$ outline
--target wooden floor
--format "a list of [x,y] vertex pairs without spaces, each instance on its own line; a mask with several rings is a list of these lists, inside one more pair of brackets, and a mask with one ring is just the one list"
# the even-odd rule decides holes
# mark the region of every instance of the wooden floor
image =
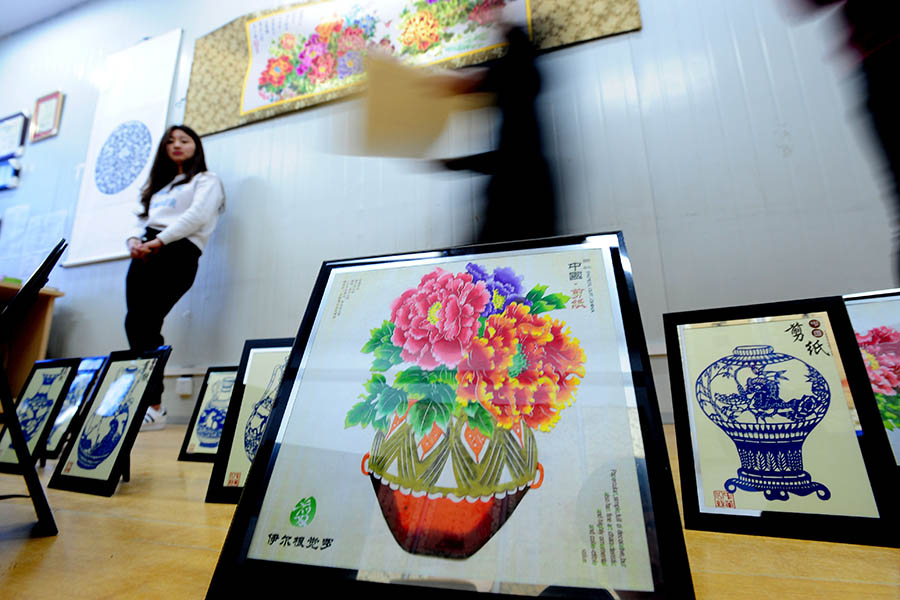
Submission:
[[[184,426],[169,426],[165,431],[140,433],[132,455],[132,482],[120,485],[114,497],[107,498],[48,489],[49,497],[60,531],[57,537],[32,539],[27,536],[35,517],[29,499],[0,501],[0,598],[7,599],[203,598],[235,507],[203,503],[212,464],[176,462],[176,458],[184,435]],[[697,598],[740,600],[774,597],[781,599],[837,598],[870,599],[900,599],[900,551],[880,548],[689,531],[685,533]],[[23,478],[0,474],[0,494],[25,493]],[[678,484],[673,431],[669,425],[666,432]],[[41,478],[46,484],[54,462],[41,471]]]

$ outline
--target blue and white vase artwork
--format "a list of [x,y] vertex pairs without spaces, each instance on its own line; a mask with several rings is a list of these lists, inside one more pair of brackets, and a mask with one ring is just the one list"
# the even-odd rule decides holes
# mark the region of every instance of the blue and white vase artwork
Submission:
[[828,500],[832,494],[825,485],[814,481],[803,465],[802,447],[808,435],[821,422],[829,407],[831,395],[827,381],[817,369],[792,355],[777,352],[769,345],[747,345],[734,348],[733,353],[710,364],[696,380],[696,398],[705,415],[727,435],[735,444],[741,464],[736,477],[728,478],[723,487],[731,493],[738,489],[751,492],[762,492],[767,500],[788,500],[791,494],[806,496],[814,492],[820,500]]
[[54,382],[62,373],[41,373],[42,381],[40,387],[34,395],[21,401],[21,405],[17,412],[25,439],[29,441],[40,429],[52,409],[53,399],[47,396]]
[[265,431],[284,371],[287,358],[273,370],[270,380],[261,399],[255,403],[246,424],[244,434],[244,449],[248,458],[252,463]]
[[61,427],[69,423],[82,402],[87,386],[93,375],[92,373],[79,373],[73,381],[70,387],[50,434],[49,439],[54,439]]
[[138,378],[138,367],[130,366],[122,369],[114,381],[107,390],[98,408],[88,418],[82,430],[77,449],[77,465],[83,469],[91,470],[96,468],[106,460],[116,449],[124,433],[131,412],[128,397]]
[[215,448],[219,444],[235,380],[233,375],[214,382],[210,394],[210,399],[202,409],[197,419],[196,434],[200,442],[200,447]]

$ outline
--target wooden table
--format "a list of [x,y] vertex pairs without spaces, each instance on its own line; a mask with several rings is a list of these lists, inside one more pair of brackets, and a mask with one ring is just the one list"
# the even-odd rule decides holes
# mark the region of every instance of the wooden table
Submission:
[[[33,306],[29,309],[25,321],[14,330],[10,348],[0,348],[7,372],[13,396],[17,398],[34,362],[45,358],[49,337],[55,298],[65,295],[60,291],[49,286],[41,289]],[[22,286],[0,281],[0,303],[5,304],[15,296]]]
[[[0,501],[0,598],[52,598],[62,595],[68,600],[106,598],[147,598],[187,599],[204,598],[235,506],[203,503],[212,464],[175,461],[185,433],[185,426],[168,426],[165,430],[139,434],[132,453],[132,479],[109,498],[56,490],[47,491],[61,533],[53,538],[29,539],[26,532],[34,522],[34,512],[28,499]],[[863,546],[694,531],[684,532],[697,599],[755,600],[773,598],[793,600],[900,599],[900,550]],[[19,493],[25,488],[21,477],[0,474],[0,494]],[[672,465],[677,475],[673,426],[665,426]],[[295,582],[271,582],[272,590],[293,590]],[[56,462],[51,460],[39,474],[45,484]]]

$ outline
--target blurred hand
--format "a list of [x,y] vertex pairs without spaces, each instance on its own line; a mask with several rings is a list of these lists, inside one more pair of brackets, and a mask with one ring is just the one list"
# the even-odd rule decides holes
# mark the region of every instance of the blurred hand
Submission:
[[143,258],[144,255],[140,248],[142,245],[138,238],[129,238],[127,241],[130,257],[134,259]]
[[138,251],[141,252],[144,257],[148,255],[157,253],[164,244],[158,239],[154,239],[147,242],[143,243],[138,247]]

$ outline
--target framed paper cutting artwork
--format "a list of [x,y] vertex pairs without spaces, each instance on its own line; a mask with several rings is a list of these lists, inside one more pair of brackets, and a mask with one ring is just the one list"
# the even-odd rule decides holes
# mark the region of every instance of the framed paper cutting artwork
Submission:
[[882,422],[888,436],[895,464],[900,465],[900,332],[900,289],[844,295],[845,303],[866,368],[868,377],[876,400]]
[[47,487],[110,497],[115,491],[120,477],[127,473],[130,452],[139,431],[147,407],[161,391],[163,370],[171,351],[171,346],[161,346],[155,350],[142,352],[120,351],[111,353],[99,376],[77,432],[66,445]]
[[210,367],[206,372],[194,410],[189,422],[178,460],[183,461],[214,462],[233,390],[238,367],[234,366]]
[[291,352],[266,433],[253,464],[209,590],[210,598],[262,579],[273,582],[312,577],[334,590],[406,597],[455,597],[466,591],[555,596],[632,592],[641,597],[693,598],[693,590],[632,279],[621,232],[457,248],[421,253],[327,262],[323,265]]
[[246,481],[247,474],[257,452],[268,422],[291,348],[292,338],[246,340],[234,382],[207,491],[206,502],[237,504]]
[[[16,411],[29,451],[34,458],[39,458],[76,373],[78,359],[41,360],[35,363],[28,378],[24,383]],[[12,439],[5,426],[0,434],[0,472],[20,473],[21,469],[16,453],[12,445]]]
[[687,528],[876,545],[896,545],[896,536],[888,532],[895,521],[892,461],[884,432],[842,298],[825,298],[666,314],[664,320],[679,456],[685,524]]
[[44,454],[46,458],[54,459],[58,458],[64,446],[67,434],[80,422],[79,417],[83,411],[84,401],[88,398],[99,373],[106,360],[105,356],[81,358],[77,368],[77,373],[70,387],[52,428],[47,440]]

